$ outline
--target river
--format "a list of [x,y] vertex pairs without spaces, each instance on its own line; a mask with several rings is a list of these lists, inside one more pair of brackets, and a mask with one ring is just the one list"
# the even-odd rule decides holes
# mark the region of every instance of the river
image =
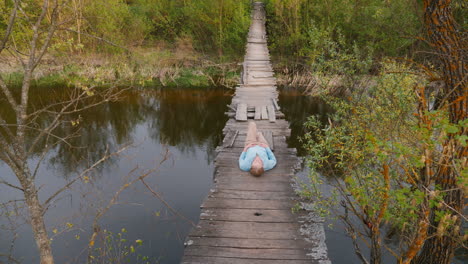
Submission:
[[[62,195],[48,210],[46,216],[47,227],[53,239],[52,244],[56,263],[85,263],[88,257],[88,242],[92,232],[92,224],[98,211],[107,206],[112,198],[128,181],[155,169],[144,179],[159,198],[139,181],[120,193],[117,200],[99,221],[99,226],[107,233],[98,237],[90,263],[100,263],[104,259],[112,263],[179,263],[184,249],[183,242],[193,223],[198,221],[200,211],[199,206],[208,193],[212,183],[215,149],[222,140],[222,129],[227,119],[224,114],[231,99],[232,91],[228,89],[147,89],[127,90],[120,101],[107,103],[79,114],[80,135],[70,140],[74,147],[60,144],[49,152],[40,168],[37,180],[42,200],[106,153],[106,150],[114,151],[131,142],[131,147],[121,155],[113,158]],[[304,130],[302,125],[309,115],[319,115],[322,122],[326,122],[329,109],[321,100],[305,96],[293,89],[281,89],[279,104],[291,125],[292,135],[288,143],[299,150],[299,155],[305,155],[297,138]],[[38,256],[30,226],[23,220],[24,210],[18,207],[18,214],[14,214],[2,208],[2,215],[8,214],[15,226],[10,225],[4,216],[0,221],[0,253],[8,253],[12,247],[13,257],[25,263],[38,263]],[[350,242],[337,222],[328,222],[336,225],[333,229],[326,228],[330,259],[337,264],[360,263],[355,255]],[[20,193],[0,184],[0,201],[21,199]],[[48,91],[35,90],[39,97],[44,97],[40,101],[47,100],[60,95],[60,87]],[[7,166],[0,162],[0,175],[14,182],[13,174]],[[71,133],[70,128],[64,127],[58,131],[63,135]],[[297,174],[306,179],[307,168]],[[36,155],[30,159],[33,165],[40,156]],[[161,198],[170,205],[171,209],[164,205]],[[0,263],[8,261],[0,256]],[[158,165],[165,156],[166,161]],[[15,232],[10,231],[9,227],[14,227]],[[119,262],[110,259],[123,259]]]

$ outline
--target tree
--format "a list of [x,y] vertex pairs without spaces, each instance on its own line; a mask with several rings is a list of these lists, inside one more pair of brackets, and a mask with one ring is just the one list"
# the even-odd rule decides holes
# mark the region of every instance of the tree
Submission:
[[[64,117],[116,98],[119,94],[110,89],[101,91],[83,86],[78,86],[69,93],[69,97],[39,109],[31,109],[30,100],[31,84],[34,78],[34,71],[40,64],[53,42],[59,42],[54,37],[60,26],[64,26],[69,21],[60,19],[60,14],[66,7],[67,1],[55,0],[31,1],[12,0],[5,1],[2,9],[6,10],[5,14],[9,14],[0,44],[0,54],[6,51],[22,65],[22,78],[20,87],[9,85],[0,74],[0,89],[4,96],[5,107],[9,107],[15,116],[14,120],[8,120],[0,114],[0,159],[10,167],[17,179],[19,184],[0,179],[0,183],[20,191],[24,196],[24,200],[29,214],[28,218],[34,234],[34,238],[40,253],[41,264],[49,264],[54,263],[50,241],[44,220],[44,215],[50,205],[59,194],[83,177],[85,172],[73,179],[65,186],[59,189],[42,203],[38,196],[39,189],[35,182],[38,170],[46,154],[59,142],[66,142],[73,134],[63,137],[58,137],[53,131],[64,124],[71,124],[74,120],[66,120]],[[92,169],[118,152],[104,156],[88,169]],[[39,162],[34,162],[30,160],[39,148]],[[36,121],[43,116],[48,116],[48,121],[40,124]]]
[[[458,243],[461,221],[459,216],[465,207],[466,189],[466,178],[464,182],[460,171],[454,170],[454,164],[466,171],[467,163],[467,144],[460,140],[468,135],[468,130],[466,126],[462,127],[453,133],[449,133],[442,150],[443,156],[430,174],[435,180],[435,184],[439,186],[444,195],[444,206],[438,210],[446,210],[451,213],[444,218],[437,217],[436,211],[431,211],[430,224],[427,234],[428,238],[414,263],[433,263],[448,264],[454,255],[454,251]],[[424,0],[424,22],[429,44],[436,52],[441,62],[441,75],[445,85],[439,93],[437,106],[448,111],[450,124],[456,126],[466,121],[468,114],[468,68],[467,63],[468,59],[467,52],[468,45],[466,36],[462,36],[453,16],[451,6],[451,0]],[[438,234],[438,229],[448,217],[454,221],[442,235]]]
[[[337,177],[336,184],[341,205],[345,206],[345,213],[338,216],[344,221],[348,232],[353,239],[362,238],[370,243],[371,252],[369,262],[355,243],[356,250],[363,263],[381,263],[380,253],[381,241],[384,235],[382,230],[390,230],[399,235],[400,249],[386,247],[395,256],[399,263],[415,263],[420,264],[435,263],[449,264],[457,247],[465,247],[466,235],[460,232],[462,220],[468,220],[463,214],[467,187],[467,131],[468,127],[467,86],[467,40],[458,29],[451,13],[451,1],[425,1],[425,27],[428,37],[427,41],[435,51],[437,58],[436,62],[440,61],[440,74],[435,73],[428,66],[413,64],[388,68],[385,64],[376,85],[367,87],[363,94],[354,93],[350,97],[350,102],[343,100],[334,103],[336,116],[328,129],[322,129],[317,123],[311,122],[315,130],[307,136],[312,157],[312,167],[319,170],[328,165],[331,171],[341,176]],[[427,88],[427,80],[437,80],[439,75],[444,84],[437,92],[434,103]]]

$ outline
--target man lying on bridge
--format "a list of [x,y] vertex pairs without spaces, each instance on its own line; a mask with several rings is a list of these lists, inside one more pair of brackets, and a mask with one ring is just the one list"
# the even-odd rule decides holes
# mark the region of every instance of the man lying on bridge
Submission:
[[249,122],[247,135],[244,148],[242,153],[239,159],[239,166],[241,170],[246,171],[250,171],[251,174],[255,176],[260,176],[264,171],[272,169],[276,164],[276,159],[273,153],[269,147],[268,143],[261,132],[257,132],[257,128],[255,122]]

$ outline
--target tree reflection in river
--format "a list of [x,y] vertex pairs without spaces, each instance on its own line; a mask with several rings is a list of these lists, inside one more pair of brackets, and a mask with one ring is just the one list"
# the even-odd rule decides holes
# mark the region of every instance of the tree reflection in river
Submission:
[[230,100],[229,94],[222,90],[172,90],[168,91],[161,90],[157,91],[147,91],[144,93],[158,99],[157,101],[149,100],[154,102],[154,108],[157,109],[153,118],[147,121],[151,130],[150,135],[164,144],[175,146],[180,150],[184,152],[190,152],[193,146],[198,146],[206,143],[208,147],[207,152],[207,162],[209,163],[214,159],[215,149],[222,139],[222,133],[215,134],[215,131],[221,132],[228,118],[225,116],[226,106]]
[[[135,89],[123,92],[121,100],[100,105],[70,117],[70,120],[79,120],[80,124],[76,126],[68,124],[63,125],[56,130],[57,136],[64,136],[79,132],[76,137],[68,140],[69,144],[61,143],[51,152],[48,165],[53,167],[66,177],[69,173],[86,166],[102,157],[107,150],[111,151],[116,150],[119,146],[132,140],[135,126],[142,124],[146,125],[151,139],[156,140],[166,145],[173,146],[183,152],[190,153],[194,146],[206,145],[206,160],[208,164],[213,160],[215,153],[215,148],[222,139],[221,131],[227,119],[224,114],[226,107],[230,100],[230,96],[228,91],[220,89]],[[60,87],[35,87],[31,95],[33,104],[30,109],[39,109],[49,102],[53,102],[67,97],[67,90]],[[5,109],[0,106],[0,112],[9,122],[13,122],[14,116]],[[50,121],[45,115],[38,123],[46,123]],[[143,142],[132,142],[137,145]],[[31,136],[36,132],[30,131]]]
[[281,88],[279,96],[279,104],[283,113],[285,114],[286,118],[289,122],[291,130],[291,135],[288,139],[288,146],[297,148],[299,156],[303,156],[307,155],[299,138],[304,135],[306,131],[304,127],[304,124],[310,116],[314,115],[318,117],[322,124],[328,124],[328,117],[331,112],[331,109],[324,101],[317,97],[313,97],[303,94],[296,88]]

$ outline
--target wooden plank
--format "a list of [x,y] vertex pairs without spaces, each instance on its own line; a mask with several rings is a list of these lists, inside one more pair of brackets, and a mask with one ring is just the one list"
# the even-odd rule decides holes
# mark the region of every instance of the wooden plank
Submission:
[[284,174],[266,174],[261,177],[254,177],[247,172],[244,174],[232,172],[227,172],[223,174],[217,173],[215,175],[215,183],[235,183],[244,182],[248,183],[252,182],[257,183],[285,183],[290,184],[294,175],[292,173]]
[[280,109],[279,105],[278,104],[276,99],[272,99],[273,104],[275,108],[275,109],[279,111]]
[[266,130],[262,132],[262,133],[267,141],[269,146],[272,151],[274,151],[275,147],[273,138],[273,134],[271,130]]
[[[233,118],[235,117],[236,113],[229,112],[225,112],[225,113],[228,117]],[[276,116],[277,119],[284,119],[285,117],[285,115],[281,113],[278,113]],[[249,118],[253,118],[255,117],[255,113],[247,113],[247,117]]]
[[232,147],[232,146],[234,143],[234,141],[232,145],[231,144],[230,145],[231,141],[231,140],[234,136],[236,132],[237,131],[238,134],[238,130],[234,130],[229,130],[226,134],[223,141],[223,147]]
[[[184,264],[285,264],[285,260],[261,259],[239,258],[214,257],[198,256],[187,256],[183,258],[181,263]],[[311,260],[288,260],[286,264],[317,264],[320,262],[311,262]]]
[[235,209],[224,209],[217,208],[208,210],[203,209],[201,214],[200,219],[209,220],[227,221],[248,222],[257,222],[280,223],[296,223],[297,219],[291,214],[291,210],[277,210]]
[[260,120],[261,118],[261,108],[260,106],[256,106],[255,109],[255,115],[254,119],[256,120]]
[[189,243],[193,245],[208,246],[230,247],[247,248],[267,248],[286,249],[305,248],[309,248],[309,243],[300,243],[296,240],[290,239],[267,239],[245,238],[216,237],[198,237],[192,236],[188,239],[192,241]]
[[[277,166],[271,170],[266,171],[265,173],[260,176],[261,177],[269,177],[270,174],[279,175],[290,175],[291,173],[295,173],[296,171],[293,166],[294,165],[292,165],[288,167],[284,166]],[[235,166],[234,166],[230,164],[228,166],[226,163],[226,165],[216,168],[216,173],[224,174],[225,173],[237,173],[241,170],[236,166],[239,164],[235,164]],[[255,176],[249,175],[246,176],[250,177],[254,177]]]
[[[268,121],[262,121],[264,120],[256,122],[258,127],[261,128],[265,127],[266,128],[280,129],[279,128],[285,129],[289,129],[289,125],[288,121],[284,120],[280,120],[274,124],[273,124]],[[244,126],[246,129],[248,125],[248,123],[241,122],[237,122],[234,120],[228,120],[226,124],[228,126],[227,127],[231,125],[236,126]]]
[[296,195],[290,192],[271,192],[265,191],[261,192],[257,191],[230,190],[219,189],[209,194],[209,197],[232,199],[240,199],[269,200],[277,200],[292,199],[296,197]]
[[237,105],[236,116],[236,120],[239,121],[247,121],[247,104],[239,104]]
[[232,183],[234,182],[229,183],[225,183],[221,182],[221,183],[216,184],[216,187],[227,190],[235,190],[256,191],[271,191],[273,192],[278,191],[285,192],[292,191],[292,187],[288,184],[280,184],[276,182],[270,183]]
[[266,209],[291,209],[294,205],[294,201],[284,200],[252,200],[242,199],[244,200],[236,199],[221,199],[223,198],[216,199],[208,199],[202,204],[201,208],[222,208],[245,209],[255,209],[259,208]]
[[[209,226],[207,227],[197,228],[192,231],[189,236],[192,237],[201,237],[222,238],[226,237],[233,238],[253,239],[274,240],[284,239],[285,240],[291,240],[300,238],[296,232],[288,230],[266,231],[259,230],[250,228],[236,228],[238,229],[220,227],[214,226]],[[236,223],[245,225],[253,222],[241,222],[219,221],[212,221],[210,222],[231,223]],[[276,223],[257,223],[259,224],[263,224],[267,226]],[[281,223],[286,224],[292,225],[295,223]],[[203,221],[208,221],[206,220],[200,220]]]
[[261,119],[268,119],[267,108],[266,106],[262,106],[261,109]]
[[307,260],[311,257],[308,257],[303,249],[256,249],[246,248],[224,247],[196,246],[191,246],[186,249],[185,255],[190,256],[207,256],[216,257],[239,258],[261,259],[265,259],[272,260],[270,259],[281,260]]
[[272,105],[268,105],[267,110],[268,108],[268,113],[270,123],[271,122],[276,122],[276,113],[274,109],[274,106]]
[[[198,224],[196,228],[198,230],[211,229],[209,230],[217,231],[221,230],[225,231],[230,230],[231,232],[240,231],[239,235],[233,234],[228,235],[230,236],[224,236],[223,232],[218,232],[214,237],[224,237],[249,238],[255,238],[250,232],[273,232],[279,233],[294,232],[298,230],[301,226],[301,224],[297,222],[295,223],[269,223],[247,222],[218,221],[210,220],[201,220]],[[296,237],[293,233],[289,239]]]
[[[270,127],[262,127],[256,126],[260,129],[265,130],[270,130],[276,135],[284,136],[289,137],[291,133],[291,129],[287,128],[283,128],[277,127],[278,128]],[[229,125],[231,126],[226,126],[223,130],[224,133],[227,133],[227,131],[232,130],[237,130],[241,131],[239,133],[241,134],[246,132],[247,131],[247,127],[246,126],[236,125]],[[277,122],[279,121],[283,121],[281,120],[277,120]]]
[[239,133],[239,131],[237,130],[235,130],[234,134],[231,139],[228,146],[226,146],[230,148],[233,147],[235,141],[237,136]]

